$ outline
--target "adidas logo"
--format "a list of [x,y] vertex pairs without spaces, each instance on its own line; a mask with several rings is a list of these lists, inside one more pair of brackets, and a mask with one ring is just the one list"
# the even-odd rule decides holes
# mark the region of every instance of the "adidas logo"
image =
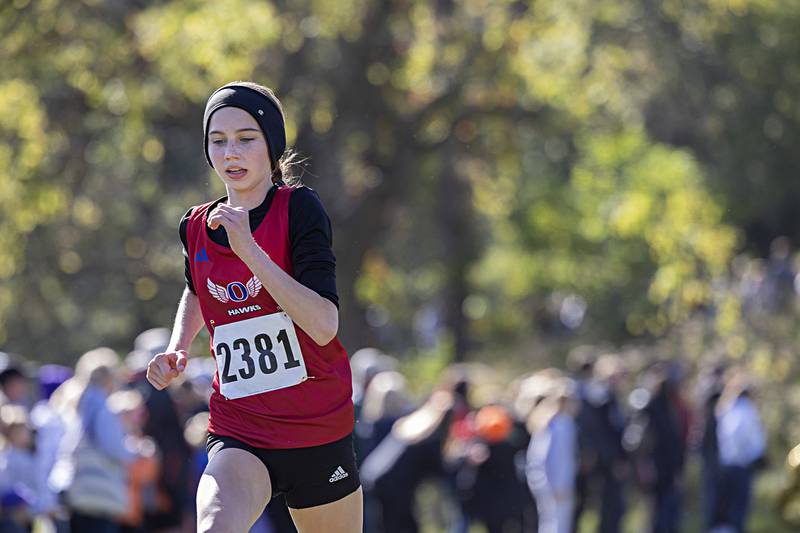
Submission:
[[329,479],[330,484],[348,477],[348,474],[340,465],[334,472]]

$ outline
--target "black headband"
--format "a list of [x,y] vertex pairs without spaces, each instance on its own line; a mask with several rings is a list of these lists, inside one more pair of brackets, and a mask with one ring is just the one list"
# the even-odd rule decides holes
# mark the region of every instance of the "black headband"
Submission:
[[227,106],[239,108],[249,113],[255,119],[266,138],[271,162],[273,169],[277,168],[278,161],[285,151],[286,141],[284,119],[277,102],[259,91],[242,85],[231,84],[222,87],[216,91],[209,97],[204,114],[204,150],[208,163],[213,167],[208,151],[208,129],[211,116],[216,110]]

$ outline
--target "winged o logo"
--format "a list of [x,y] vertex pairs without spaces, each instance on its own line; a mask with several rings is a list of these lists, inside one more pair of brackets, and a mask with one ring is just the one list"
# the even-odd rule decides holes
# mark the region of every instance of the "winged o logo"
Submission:
[[262,288],[262,284],[258,278],[254,276],[244,284],[237,281],[231,282],[225,287],[215,284],[211,279],[207,279],[207,288],[212,297],[222,303],[229,303],[230,301],[239,302],[243,301],[250,297],[256,297]]

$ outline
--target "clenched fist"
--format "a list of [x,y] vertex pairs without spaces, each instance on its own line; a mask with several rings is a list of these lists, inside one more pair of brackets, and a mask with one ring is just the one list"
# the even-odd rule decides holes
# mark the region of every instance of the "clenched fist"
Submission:
[[158,390],[162,390],[185,370],[188,359],[188,353],[184,350],[179,350],[175,352],[160,353],[154,356],[148,364],[146,376],[148,381]]
[[216,230],[220,225],[224,227],[227,233],[231,249],[241,258],[244,259],[245,254],[252,251],[257,245],[251,231],[248,210],[242,207],[235,207],[222,203],[209,213],[207,223],[212,230]]

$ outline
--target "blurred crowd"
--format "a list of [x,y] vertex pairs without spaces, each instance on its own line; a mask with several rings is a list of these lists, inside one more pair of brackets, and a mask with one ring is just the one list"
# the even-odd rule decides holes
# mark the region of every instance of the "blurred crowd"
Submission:
[[[420,530],[420,517],[426,513],[453,533],[465,533],[478,523],[490,533],[532,532],[563,533],[577,531],[582,519],[592,513],[600,533],[618,533],[635,494],[649,501],[649,530],[655,533],[681,532],[685,493],[685,465],[692,451],[702,460],[702,505],[706,532],[744,532],[753,479],[766,454],[766,438],[750,378],[742,369],[719,363],[692,372],[690,378],[679,360],[655,360],[632,369],[621,356],[592,347],[578,347],[568,355],[566,369],[547,368],[519,377],[510,383],[498,382],[492,368],[476,363],[449,366],[436,387],[421,401],[412,394],[395,358],[369,347],[351,356],[356,413],[355,444],[365,496],[365,531],[369,533],[412,533]],[[36,368],[5,355],[0,363],[0,531],[75,532],[192,532],[195,487],[205,466],[207,408],[214,368],[212,359],[193,358],[184,377],[163,391],[155,391],[144,378],[147,361],[166,346],[170,332],[157,328],[137,336],[133,350],[124,358],[106,347],[86,352],[73,368],[47,364]],[[252,530],[259,533],[295,531],[283,501],[276,497]]]
[[0,532],[124,532],[183,531],[192,522],[193,487],[203,468],[207,405],[214,363],[199,358],[187,379],[170,391],[156,391],[145,379],[146,364],[152,356],[165,348],[170,333],[165,328],[146,331],[136,338],[134,349],[123,359],[112,349],[100,347],[82,355],[73,369],[53,364],[35,368],[30,361],[18,361],[3,354],[0,375],[0,430],[3,439],[0,454]]
[[493,370],[478,364],[449,367],[440,385],[421,406],[414,407],[393,359],[372,350],[356,352],[352,362],[357,381],[356,402],[360,418],[355,430],[366,497],[366,532],[403,533],[418,531],[419,485],[435,479],[450,503],[450,531],[465,533],[478,522],[490,533],[521,532],[560,533],[580,531],[581,520],[591,508],[600,533],[619,533],[633,494],[644,496],[649,504],[648,530],[657,533],[681,532],[687,458],[694,450],[701,459],[705,532],[744,532],[753,478],[765,458],[767,442],[749,377],[742,369],[718,363],[700,371],[690,386],[680,361],[652,361],[633,373],[620,356],[584,346],[570,353],[567,370],[547,368],[498,386],[487,381]]

